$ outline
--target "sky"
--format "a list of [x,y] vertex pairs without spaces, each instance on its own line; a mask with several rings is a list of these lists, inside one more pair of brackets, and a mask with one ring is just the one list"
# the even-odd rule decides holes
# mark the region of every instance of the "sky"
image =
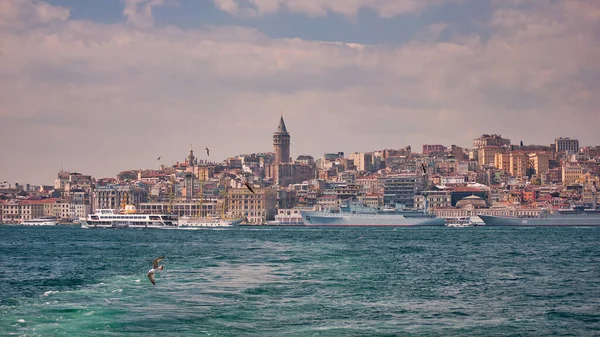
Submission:
[[[578,138],[582,146],[600,144],[600,2],[595,0],[132,0],[81,1],[77,0],[0,0],[0,181],[51,185],[60,169],[101,177],[113,177],[122,170],[152,168],[184,160],[191,146],[199,157],[217,162],[238,154],[273,151],[272,138],[282,112],[291,138],[291,156],[308,154],[318,158],[327,152],[361,152],[410,146],[419,153],[423,143],[472,147],[472,140],[484,133],[497,133],[517,144],[550,144],[558,137]],[[212,150],[208,158],[202,150],[207,145]]]

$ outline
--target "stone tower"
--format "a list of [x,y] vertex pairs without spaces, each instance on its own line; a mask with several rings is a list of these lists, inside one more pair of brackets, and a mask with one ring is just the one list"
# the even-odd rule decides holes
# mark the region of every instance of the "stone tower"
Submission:
[[278,127],[276,131],[273,136],[273,141],[275,156],[275,164],[286,163],[290,162],[290,136],[287,130],[282,116],[281,116]]

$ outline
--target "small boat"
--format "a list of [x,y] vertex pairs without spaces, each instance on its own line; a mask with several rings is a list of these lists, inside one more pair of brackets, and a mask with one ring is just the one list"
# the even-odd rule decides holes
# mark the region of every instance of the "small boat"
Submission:
[[179,218],[178,225],[179,228],[202,227],[228,227],[237,225],[243,221],[243,218],[233,219],[227,219],[220,217],[216,216],[212,217],[189,217],[185,216]]
[[19,225],[38,226],[51,226],[58,225],[58,221],[55,218],[51,217],[43,217],[41,218],[29,219],[21,221]]
[[449,217],[445,219],[445,227],[459,228],[468,227],[473,227],[477,225],[472,221],[471,217]]

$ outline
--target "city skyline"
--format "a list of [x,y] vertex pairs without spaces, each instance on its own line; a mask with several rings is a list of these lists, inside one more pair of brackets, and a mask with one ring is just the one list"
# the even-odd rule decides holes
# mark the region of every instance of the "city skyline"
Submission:
[[[99,177],[116,175],[121,170],[158,167],[158,155],[164,165],[183,160],[191,142],[200,158],[218,161],[243,153],[270,151],[281,108],[291,137],[291,156],[308,154],[317,158],[327,152],[361,152],[409,146],[418,153],[422,144],[470,146],[482,133],[500,134],[514,143],[549,145],[558,137],[578,138],[582,146],[600,144],[596,128],[599,123],[600,51],[600,5],[583,1],[430,1],[361,1],[349,2],[279,0],[151,1],[140,0],[89,2],[68,0],[38,1],[0,1],[0,100],[0,153],[3,159],[0,180],[48,185],[61,167]],[[201,153],[205,145],[211,149],[210,159]]]

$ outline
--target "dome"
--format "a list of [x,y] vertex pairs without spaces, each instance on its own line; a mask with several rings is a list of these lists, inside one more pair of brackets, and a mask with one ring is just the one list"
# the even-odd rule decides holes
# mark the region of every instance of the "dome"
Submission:
[[486,208],[487,204],[485,200],[478,196],[472,195],[462,199],[456,203],[456,207],[459,208],[463,208],[468,205],[471,205],[476,208]]

